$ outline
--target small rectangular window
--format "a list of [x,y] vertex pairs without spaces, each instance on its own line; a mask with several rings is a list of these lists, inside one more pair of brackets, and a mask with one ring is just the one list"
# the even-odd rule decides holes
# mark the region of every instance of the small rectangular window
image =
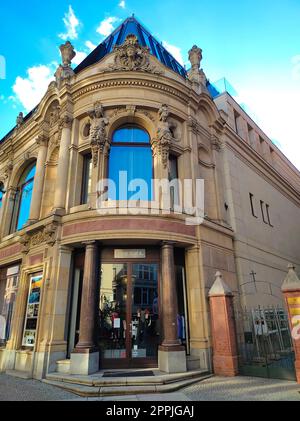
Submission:
[[250,201],[252,215],[256,218],[257,218],[256,213],[255,215],[254,204],[254,195],[251,193],[249,193]]
[[268,222],[271,227],[273,227],[273,226],[270,219],[270,207],[267,203],[266,206],[266,211]]
[[81,204],[87,204],[91,193],[91,187],[92,167],[92,157],[90,154],[84,156],[83,169],[82,185]]

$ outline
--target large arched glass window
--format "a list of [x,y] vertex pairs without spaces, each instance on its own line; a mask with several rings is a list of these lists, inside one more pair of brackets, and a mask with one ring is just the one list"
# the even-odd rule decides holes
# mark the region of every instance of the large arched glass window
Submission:
[[33,187],[34,182],[34,178],[36,170],[36,164],[34,163],[27,168],[24,172],[20,180],[17,191],[15,202],[14,216],[12,224],[12,231],[22,229],[24,225],[25,225],[29,218]]
[[111,183],[113,182],[115,189],[109,186],[109,199],[114,200],[140,200],[147,201],[152,200],[153,194],[152,184],[153,172],[153,160],[149,134],[143,129],[137,126],[123,126],[114,132],[109,158],[108,177]]

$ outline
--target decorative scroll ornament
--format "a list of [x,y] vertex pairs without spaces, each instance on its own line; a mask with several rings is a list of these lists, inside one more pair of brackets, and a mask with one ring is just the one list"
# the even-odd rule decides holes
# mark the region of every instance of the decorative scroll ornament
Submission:
[[168,121],[169,114],[169,109],[167,105],[163,104],[160,109],[158,115],[159,113],[159,119],[156,137],[152,142],[152,146],[154,153],[161,157],[162,162],[164,168],[167,168],[169,156],[169,151],[171,142],[173,138],[170,129],[170,124]]
[[90,137],[90,141],[92,153],[94,167],[98,166],[98,151],[103,152],[107,141],[106,127],[110,121],[104,116],[104,110],[102,105],[99,101],[94,104],[94,109],[88,113],[91,120]]
[[150,64],[150,51],[148,47],[144,47],[139,44],[138,39],[135,35],[129,34],[126,38],[124,43],[120,46],[115,46],[113,50],[115,54],[115,60],[114,64],[110,66],[110,70],[121,71],[142,71],[160,74],[160,71]]

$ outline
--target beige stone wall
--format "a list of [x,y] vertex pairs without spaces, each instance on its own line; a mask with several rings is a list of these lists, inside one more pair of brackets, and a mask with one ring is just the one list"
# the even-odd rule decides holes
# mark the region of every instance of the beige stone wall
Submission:
[[[259,174],[259,162],[255,168],[228,148],[226,152],[227,162],[226,161],[227,199],[229,206],[230,221],[235,233],[235,255],[241,293],[243,303],[248,306],[267,305],[282,305],[283,297],[280,289],[285,275],[288,262],[294,262],[299,268],[300,262],[300,250],[299,245],[300,225],[296,223],[300,217],[300,209],[297,195],[293,196],[283,192],[281,186],[277,184],[270,174],[268,179]],[[264,223],[261,211],[260,200],[269,205],[269,211],[272,227],[268,224]],[[249,193],[253,193],[253,201],[256,218],[252,215]],[[250,274],[251,270],[256,273],[256,286]],[[264,206],[265,217],[267,221],[266,210]]]

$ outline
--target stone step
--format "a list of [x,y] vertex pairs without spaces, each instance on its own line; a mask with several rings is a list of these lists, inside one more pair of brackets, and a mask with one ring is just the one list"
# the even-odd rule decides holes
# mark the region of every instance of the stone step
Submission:
[[62,360],[56,361],[56,372],[61,373],[69,373],[70,371],[71,360],[67,359],[66,360]]
[[206,379],[212,377],[212,374],[199,376],[166,384],[138,385],[124,385],[88,386],[84,384],[78,384],[62,381],[44,379],[43,382],[53,386],[58,387],[82,397],[94,397],[109,396],[132,395],[142,394],[163,393],[171,393],[195,383]]
[[200,360],[199,356],[188,356],[187,359],[187,369],[190,370],[199,370],[200,368]]
[[77,375],[73,375],[62,373],[53,373],[47,374],[46,379],[48,380],[74,384],[80,384],[88,386],[93,386],[100,387],[104,386],[108,387],[119,386],[148,386],[169,384],[185,380],[189,380],[195,378],[199,378],[210,373],[204,370],[199,370],[199,369],[182,373],[170,374],[161,374],[160,372],[156,372],[154,376],[148,376],[134,377],[130,376],[128,377],[124,376],[120,377],[103,377],[103,372],[96,373],[93,375],[87,376]]
[[10,370],[6,370],[5,373],[10,376],[28,380],[28,379],[32,379],[32,374],[31,372],[15,370],[8,369]]

